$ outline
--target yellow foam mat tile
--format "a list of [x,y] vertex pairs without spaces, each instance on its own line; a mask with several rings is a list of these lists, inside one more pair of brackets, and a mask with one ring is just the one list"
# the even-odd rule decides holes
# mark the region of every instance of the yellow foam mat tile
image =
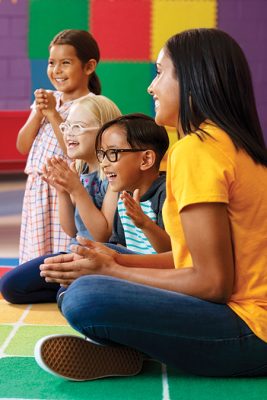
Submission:
[[25,312],[25,316],[23,319],[24,324],[55,325],[68,325],[65,319],[62,315],[58,309],[56,304],[48,303],[50,304],[45,304],[23,305],[16,305],[7,303],[5,300],[0,300],[0,324],[16,323],[23,315]]
[[15,305],[7,303],[5,300],[1,299],[0,302],[0,324],[3,323],[15,323],[20,319],[27,307],[27,305]]
[[65,319],[60,312],[57,306],[57,304],[47,303],[49,304],[36,304],[32,305],[30,310],[26,317],[25,317],[24,322],[25,324],[29,324],[52,325],[68,325]]
[[151,60],[155,61],[160,50],[163,46],[168,38],[177,33],[187,29],[206,27],[207,28],[212,28],[216,27],[217,21],[217,0],[152,0],[152,12],[151,35]]

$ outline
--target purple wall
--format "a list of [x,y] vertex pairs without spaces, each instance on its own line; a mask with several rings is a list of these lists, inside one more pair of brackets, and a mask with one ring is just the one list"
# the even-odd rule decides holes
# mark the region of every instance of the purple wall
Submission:
[[236,39],[244,51],[246,55],[251,69],[254,86],[257,105],[266,143],[267,143],[267,74],[266,70],[267,66],[267,0],[218,0],[218,27],[227,32]]
[[30,64],[28,57],[27,50],[28,11],[28,0],[2,0],[0,3],[0,89],[0,109],[29,109],[31,95]]

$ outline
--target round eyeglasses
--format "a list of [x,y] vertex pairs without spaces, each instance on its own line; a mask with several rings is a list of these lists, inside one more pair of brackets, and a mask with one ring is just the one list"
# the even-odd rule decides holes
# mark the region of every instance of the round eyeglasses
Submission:
[[148,150],[146,149],[138,149],[134,148],[132,149],[109,149],[105,151],[103,150],[96,150],[96,156],[99,163],[102,163],[105,157],[111,162],[117,162],[118,160],[118,155],[119,153],[128,152],[139,152]]
[[63,135],[69,134],[74,136],[81,135],[89,131],[93,130],[97,130],[100,128],[98,127],[84,127],[80,124],[78,123],[70,124],[67,122],[62,122],[59,126],[59,128]]

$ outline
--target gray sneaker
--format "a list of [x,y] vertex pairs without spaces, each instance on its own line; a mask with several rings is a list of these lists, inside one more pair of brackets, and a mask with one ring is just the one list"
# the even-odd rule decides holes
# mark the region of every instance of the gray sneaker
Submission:
[[141,371],[143,363],[143,355],[139,352],[131,348],[120,346],[113,346],[99,345],[77,336],[69,335],[52,335],[41,338],[36,344],[34,352],[35,360],[42,369],[49,373],[59,377],[74,381],[85,381],[114,376],[129,376],[138,374]]

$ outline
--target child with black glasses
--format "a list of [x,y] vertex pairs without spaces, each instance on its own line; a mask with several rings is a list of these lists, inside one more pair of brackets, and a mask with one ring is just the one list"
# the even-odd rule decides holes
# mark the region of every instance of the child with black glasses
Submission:
[[113,226],[113,233],[109,241],[109,247],[114,247],[110,244],[118,244],[127,247],[127,251],[120,247],[116,249],[121,253],[131,251],[140,254],[150,254],[163,252],[171,250],[170,239],[164,228],[162,217],[162,209],[166,194],[165,174],[159,174],[160,163],[169,145],[168,135],[164,127],[158,126],[152,118],[142,114],[129,114],[117,118],[104,124],[98,133],[96,140],[96,155],[102,169],[108,180],[111,190],[121,193]]

